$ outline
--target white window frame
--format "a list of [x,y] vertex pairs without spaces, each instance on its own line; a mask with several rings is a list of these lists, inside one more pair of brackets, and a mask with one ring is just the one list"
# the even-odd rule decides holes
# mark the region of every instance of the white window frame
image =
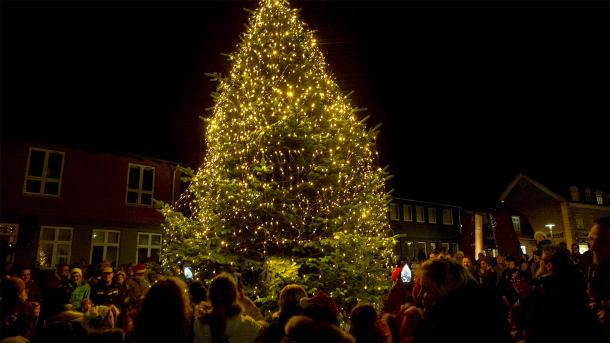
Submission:
[[[71,254],[73,238],[74,231],[72,227],[46,226],[41,226],[40,232],[38,249],[37,254],[37,260],[42,267],[42,263],[40,263],[40,259],[41,247],[45,244],[53,244],[53,253],[51,262],[50,266],[41,268],[47,269],[51,269],[60,263],[59,258],[57,251],[58,245],[69,244],[69,249],[68,256],[66,256],[66,263],[70,263],[71,259]],[[45,229],[54,229],[54,240],[44,240],[43,238],[42,231]],[[58,240],[60,230],[70,230],[70,241],[62,241]]]
[[596,191],[595,193],[596,197],[596,201],[598,205],[603,205],[603,195],[601,191]]
[[515,232],[521,232],[521,229],[520,216],[511,216],[513,228]]
[[[127,172],[126,189],[125,204],[128,205],[133,206],[152,207],[152,200],[154,196],[155,183],[156,173],[155,167],[144,165],[129,163],[128,165]],[[152,190],[150,191],[142,189],[143,178],[143,174],[145,169],[149,169],[153,171],[152,180]],[[129,188],[129,184],[130,170],[133,168],[139,168],[139,173],[138,188]],[[141,202],[142,194],[151,194],[151,204],[142,204]],[[138,194],[136,203],[132,203],[128,201],[128,197],[130,192],[135,192]]]
[[[151,249],[159,249],[159,252],[161,252],[162,236],[162,235],[158,233],[142,232],[138,232],[137,240],[136,253],[136,261],[139,261],[139,249],[143,248],[147,248],[147,254],[146,258],[150,258],[151,256]],[[141,245],[140,242],[140,235],[144,235],[148,236],[148,244],[146,245]],[[152,236],[159,236],[159,245],[153,245],[152,242]]]
[[416,221],[419,223],[425,223],[425,211],[423,206],[416,206]]
[[[32,195],[37,195],[51,197],[59,197],[61,194],[61,190],[63,173],[65,158],[65,152],[58,151],[33,147],[30,147],[29,150],[23,187],[23,194]],[[44,158],[43,165],[42,176],[30,176],[30,165],[31,161],[32,151],[39,151],[45,153]],[[62,160],[58,179],[56,178],[47,177],[49,159],[49,155],[52,153],[60,154],[62,156]],[[58,183],[58,194],[50,194],[44,193],[46,182]],[[27,184],[28,180],[39,181],[41,183],[39,192],[31,192],[27,191]]]
[[454,224],[453,217],[453,211],[450,209],[443,209],[443,224],[446,225],[452,225]]
[[412,222],[413,220],[412,205],[407,204],[403,204],[403,215],[404,221]]
[[[103,246],[102,261],[107,260],[107,251],[108,247],[116,247],[117,249],[116,261],[113,262],[117,265],[119,264],[120,253],[121,231],[119,230],[97,229],[93,229],[91,236],[91,242],[89,263],[92,264],[93,252],[95,246]],[[114,243],[112,242],[108,242],[108,233],[118,233],[118,242]],[[94,242],[93,237],[95,234],[99,234],[104,233],[104,243]]]
[[[8,238],[9,247],[16,246],[18,237],[19,224],[11,223],[0,223],[0,236],[4,236]],[[14,251],[13,254],[7,255],[6,260],[10,263],[14,263]]]
[[389,216],[390,220],[398,221],[400,218],[399,207],[397,203],[390,203],[389,210]]
[[427,208],[428,215],[428,219],[429,223],[437,224],[436,208]]

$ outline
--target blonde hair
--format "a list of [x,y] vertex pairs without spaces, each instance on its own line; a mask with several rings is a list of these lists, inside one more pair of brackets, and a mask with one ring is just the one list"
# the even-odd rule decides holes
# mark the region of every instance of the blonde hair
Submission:
[[430,260],[423,263],[420,270],[422,286],[431,289],[440,298],[444,297],[451,294],[456,291],[463,289],[476,283],[476,281],[466,268],[454,261],[445,259],[443,260]]

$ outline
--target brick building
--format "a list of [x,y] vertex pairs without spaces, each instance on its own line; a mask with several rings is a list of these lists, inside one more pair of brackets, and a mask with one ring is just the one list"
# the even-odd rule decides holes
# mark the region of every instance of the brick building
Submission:
[[162,240],[162,215],[153,208],[153,199],[172,203],[182,190],[181,173],[177,163],[173,162],[127,154],[95,151],[63,146],[3,139],[1,151],[0,241],[3,261],[24,264],[38,263],[43,269],[52,268],[59,262],[72,263],[83,260],[88,264],[108,260],[117,265],[131,262],[158,261]]
[[397,254],[401,260],[417,258],[420,251],[427,255],[435,249],[455,252],[459,250],[460,222],[460,215],[461,207],[453,205],[398,198],[394,198],[390,204],[389,213],[390,224],[394,233],[398,238]]
[[[553,190],[528,176],[519,173],[502,194],[498,200],[526,216],[534,232],[539,231],[545,232],[552,239],[553,243],[566,242],[569,248],[573,243],[578,243],[583,251],[587,249],[586,243],[588,232],[595,218],[606,216],[610,215],[610,193],[594,188],[581,188],[574,186]],[[524,236],[521,244],[526,245],[528,250],[532,249],[533,237],[526,241]]]

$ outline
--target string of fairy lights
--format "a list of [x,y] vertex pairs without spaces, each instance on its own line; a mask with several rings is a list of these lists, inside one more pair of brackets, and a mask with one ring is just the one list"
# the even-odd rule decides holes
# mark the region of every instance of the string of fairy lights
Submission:
[[[377,166],[378,156],[375,147],[376,129],[368,129],[363,121],[359,119],[346,94],[342,93],[329,69],[312,31],[299,19],[297,10],[290,8],[285,1],[262,0],[258,9],[253,12],[236,51],[229,58],[232,68],[226,77],[220,79],[212,115],[206,122],[205,140],[207,149],[203,165],[192,178],[190,187],[178,202],[178,207],[187,206],[191,218],[182,217],[166,209],[167,233],[164,237],[164,264],[174,264],[178,258],[194,265],[204,260],[221,260],[230,264],[245,259],[261,261],[270,256],[287,256],[295,260],[295,248],[319,243],[314,250],[320,254],[331,248],[327,243],[322,244],[323,238],[337,238],[344,247],[342,256],[349,262],[356,265],[364,249],[384,258],[379,263],[390,261],[392,242],[388,237],[387,196],[384,192],[385,171]],[[196,242],[197,248],[185,247],[186,241]]]

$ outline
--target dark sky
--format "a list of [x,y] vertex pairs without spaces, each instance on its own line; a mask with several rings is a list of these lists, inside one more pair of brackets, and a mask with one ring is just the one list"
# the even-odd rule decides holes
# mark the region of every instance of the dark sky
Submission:
[[[550,186],[576,185],[610,191],[609,50],[608,2],[520,2],[292,1],[292,5],[301,9],[302,18],[316,31],[323,51],[343,91],[354,91],[352,98],[355,105],[368,108],[370,126],[382,123],[378,144],[382,165],[389,165],[395,196],[473,206],[492,204],[515,175],[521,171]],[[44,141],[123,151],[197,164],[203,157],[203,125],[197,117],[213,104],[210,94],[215,86],[204,73],[229,71],[229,65],[222,53],[233,52],[249,15],[242,8],[256,9],[257,2],[165,1],[67,1],[61,2],[2,1],[2,15],[1,137],[33,138]]]

